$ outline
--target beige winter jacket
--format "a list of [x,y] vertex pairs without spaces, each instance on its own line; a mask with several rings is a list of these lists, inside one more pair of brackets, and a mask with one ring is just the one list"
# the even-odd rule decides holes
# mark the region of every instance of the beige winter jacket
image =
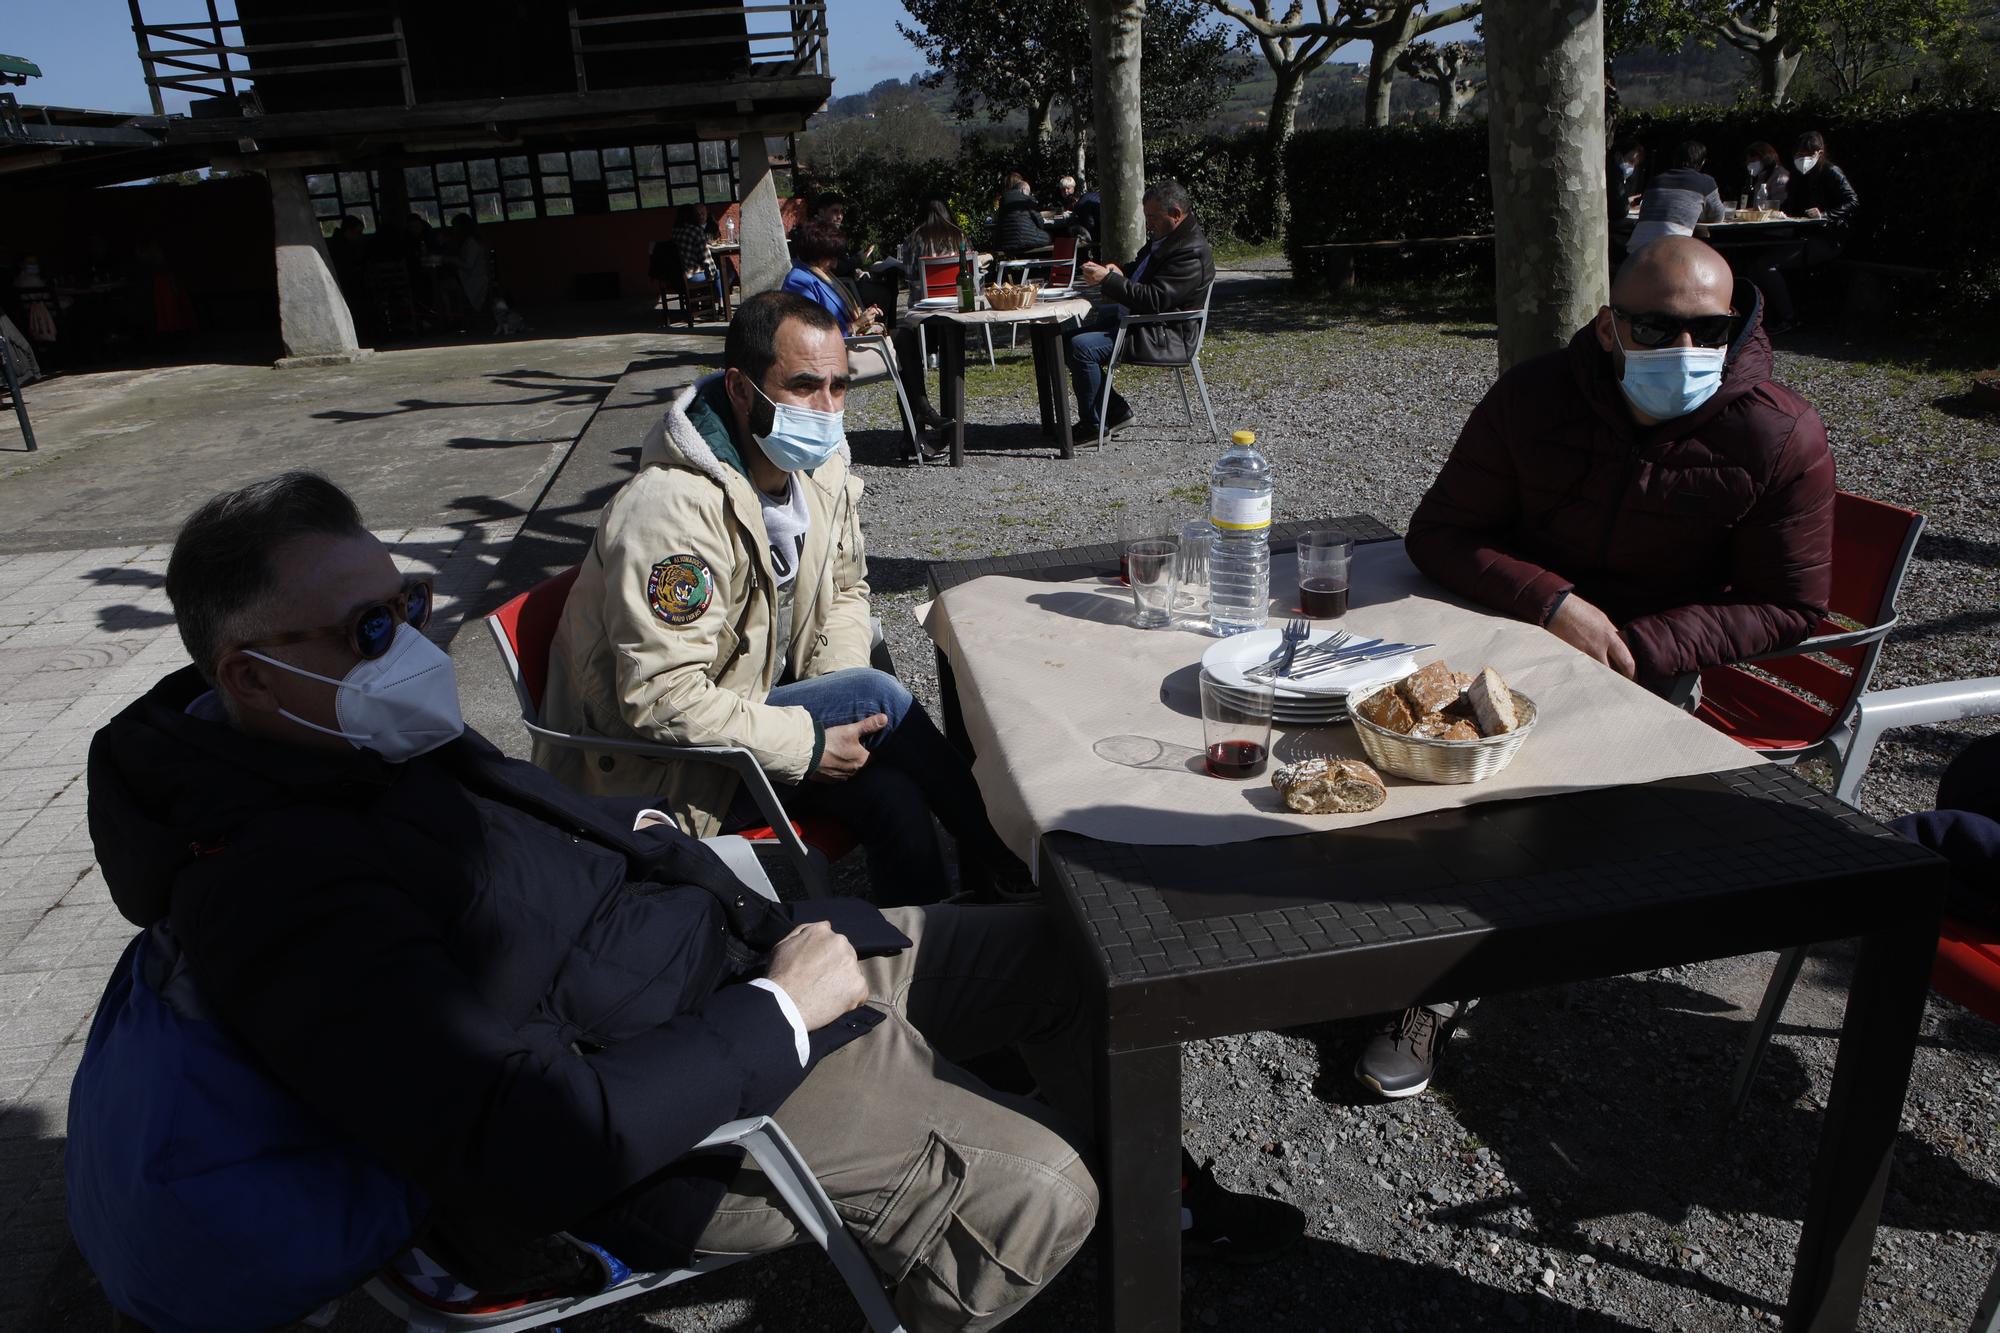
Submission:
[[[787,661],[796,680],[868,664],[871,640],[866,562],[859,516],[861,481],[850,472],[847,448],[811,473],[794,474],[806,497],[811,520],[796,577],[791,643],[774,643],[775,579],[759,499],[732,434],[730,408],[718,373],[685,390],[643,444],[639,472],[608,502],[557,629],[543,710],[547,725],[557,730],[694,745],[733,744],[747,748],[775,782],[798,783],[817,767],[825,736],[803,708],[769,706],[764,701]],[[590,755],[537,743],[536,762],[584,793],[650,795],[693,837],[717,833],[740,781],[720,765],[609,753]]]

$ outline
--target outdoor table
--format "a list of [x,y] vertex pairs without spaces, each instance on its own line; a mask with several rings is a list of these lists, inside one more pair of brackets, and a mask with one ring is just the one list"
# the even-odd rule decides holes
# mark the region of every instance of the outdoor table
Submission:
[[[1748,251],[1791,246],[1800,242],[1810,233],[1830,226],[1829,220],[1787,217],[1770,221],[1728,221],[1698,224],[1694,235],[1725,255]],[[1638,219],[1635,215],[1613,222],[1613,236],[1622,244],[1627,242]]]
[[[1855,936],[1861,937],[1783,1325],[1798,1332],[1854,1328],[1932,965],[1946,870],[1942,861],[1774,764],[1716,774],[1462,807],[1362,826],[1211,846],[1129,846],[1056,831],[1040,839],[1041,887],[1095,999],[1103,1327],[1128,1333],[1180,1327],[1178,1150],[1181,1142],[1181,1042],[1346,1018]],[[1115,545],[929,566],[934,594],[991,573],[1058,583],[1116,571]],[[1277,527],[1273,547],[1288,551],[1305,527],[1342,529],[1359,542],[1394,541],[1395,534],[1371,516]],[[939,653],[940,693],[953,742],[970,750],[950,663]]]
[[1080,298],[1037,303],[1021,310],[978,309],[967,313],[953,308],[934,309],[912,308],[903,315],[903,322],[923,322],[928,332],[936,331],[940,370],[940,412],[952,421],[949,437],[951,466],[964,466],[965,353],[968,330],[976,326],[1027,325],[1031,338],[1042,431],[1055,437],[1062,459],[1075,457],[1070,405],[1061,338],[1062,323],[1087,317],[1092,303]]

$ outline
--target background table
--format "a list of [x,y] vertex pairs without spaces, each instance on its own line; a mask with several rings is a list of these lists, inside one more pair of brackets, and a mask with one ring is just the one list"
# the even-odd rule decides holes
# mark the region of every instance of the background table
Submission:
[[[1355,1016],[1853,936],[1861,937],[1784,1323],[1794,1333],[1854,1328],[1926,992],[1947,869],[1943,862],[1775,765],[1724,774],[1467,808],[1341,831],[1208,848],[1131,847],[1060,833],[1042,839],[1043,893],[1097,995],[1103,1321],[1114,1330],[1171,1330],[1179,1327],[1180,1042]],[[930,566],[933,592],[988,573],[1061,581],[1116,570],[1115,546]],[[1359,542],[1395,538],[1374,518],[1356,516],[1310,524],[1344,529]],[[950,670],[939,663],[947,726],[965,744]],[[1309,524],[1289,524],[1273,533],[1282,550]]]
[[927,333],[936,332],[940,366],[940,412],[953,421],[949,431],[951,466],[964,466],[965,353],[968,330],[976,326],[1027,325],[1031,338],[1042,431],[1055,437],[1062,458],[1074,458],[1074,442],[1060,331],[1061,323],[1086,317],[1092,306],[1084,299],[1042,302],[1020,310],[980,309],[965,313],[952,308],[932,310],[913,308],[906,313],[904,321],[924,323]]

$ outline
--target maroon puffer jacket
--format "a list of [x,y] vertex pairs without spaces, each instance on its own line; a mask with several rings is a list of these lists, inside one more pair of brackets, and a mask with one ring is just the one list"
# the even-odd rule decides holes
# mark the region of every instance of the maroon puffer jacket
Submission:
[[1700,410],[1644,429],[1631,419],[1607,354],[1587,325],[1565,349],[1527,362],[1504,374],[1472,413],[1442,471],[1410,520],[1406,550],[1417,567],[1444,587],[1509,615],[1543,624],[1569,589],[1598,606],[1622,628],[1644,682],[1797,644],[1817,622],[1830,591],[1834,470],[1822,420],[1797,393],[1770,379],[1771,354],[1755,286],[1739,281],[1734,299],[1752,315],[1729,350],[1722,387]]

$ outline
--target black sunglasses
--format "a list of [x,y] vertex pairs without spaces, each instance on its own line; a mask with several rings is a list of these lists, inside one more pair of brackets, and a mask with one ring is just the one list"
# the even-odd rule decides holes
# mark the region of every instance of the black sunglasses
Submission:
[[1675,342],[1683,331],[1687,332],[1695,345],[1710,348],[1726,346],[1732,339],[1739,325],[1740,317],[1734,314],[1708,315],[1684,318],[1661,312],[1633,312],[1614,305],[1612,309],[1616,316],[1625,320],[1631,328],[1633,342],[1641,348],[1655,349]]
[[341,624],[279,634],[239,645],[236,651],[293,644],[331,637],[343,637],[361,659],[373,661],[384,655],[392,645],[398,626],[405,623],[420,631],[426,627],[432,612],[432,586],[429,580],[420,579],[409,581],[395,598],[362,607]]

